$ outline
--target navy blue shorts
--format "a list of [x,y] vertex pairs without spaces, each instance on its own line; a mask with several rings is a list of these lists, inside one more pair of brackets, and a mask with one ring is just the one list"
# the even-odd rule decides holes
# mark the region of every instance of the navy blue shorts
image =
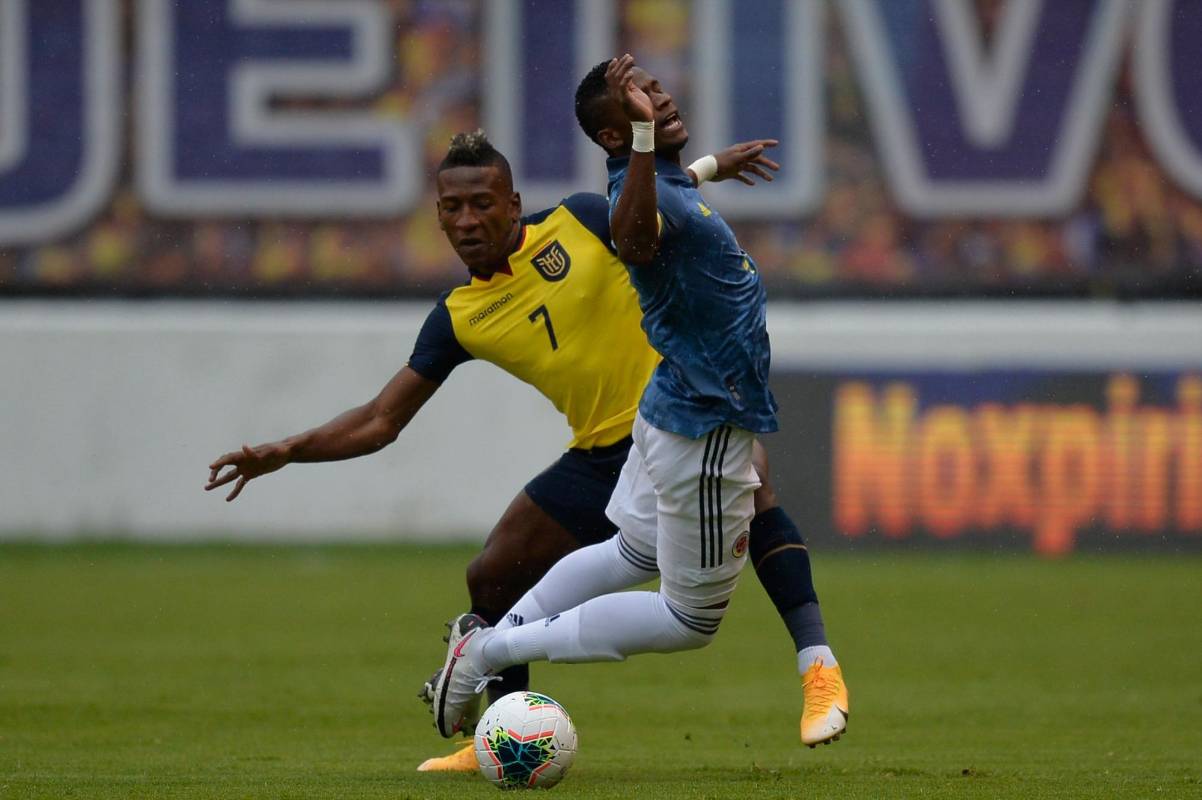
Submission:
[[606,517],[605,511],[633,441],[628,437],[611,445],[585,450],[572,448],[525,486],[525,493],[542,509],[567,530],[584,546],[607,540],[617,531],[617,527]]

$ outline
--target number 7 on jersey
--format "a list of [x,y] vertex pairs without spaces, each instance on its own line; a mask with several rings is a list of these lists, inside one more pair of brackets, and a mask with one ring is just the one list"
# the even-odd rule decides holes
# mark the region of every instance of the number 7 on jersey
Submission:
[[528,318],[533,324],[541,316],[544,320],[546,329],[548,334],[552,350],[557,350],[558,346],[556,337],[546,304],[540,306],[531,313]]

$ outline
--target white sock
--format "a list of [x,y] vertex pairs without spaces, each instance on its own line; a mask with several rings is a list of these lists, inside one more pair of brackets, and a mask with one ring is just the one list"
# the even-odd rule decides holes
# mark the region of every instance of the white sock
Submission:
[[[630,655],[649,652],[665,653],[701,647],[713,640],[713,634],[701,633],[683,624],[660,593],[653,592],[621,592],[597,597],[562,613],[516,627],[497,631],[484,642],[483,655],[487,666],[495,672],[513,665],[534,661],[571,662],[620,661]],[[688,609],[686,613],[692,618],[710,620],[715,627],[725,609]]]
[[637,566],[621,553],[616,536],[606,541],[577,550],[565,556],[550,569],[539,582],[524,595],[494,628],[503,630],[545,618],[572,608],[593,597],[634,587],[653,579],[658,573]]
[[807,647],[798,652],[798,663],[799,673],[804,674],[812,665],[817,659],[821,658],[825,667],[837,666],[837,662],[830,647],[826,645],[818,645]]

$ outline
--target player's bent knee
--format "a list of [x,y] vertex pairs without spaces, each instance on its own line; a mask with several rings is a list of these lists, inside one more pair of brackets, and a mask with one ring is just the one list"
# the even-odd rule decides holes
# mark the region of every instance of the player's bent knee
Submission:
[[670,608],[704,616],[715,615],[720,619],[738,584],[743,565],[742,561],[735,563],[729,563],[715,570],[674,571],[661,574],[660,592]]
[[690,628],[682,628],[679,638],[675,642],[676,646],[672,648],[671,652],[677,652],[700,649],[709,645],[716,638],[716,630],[712,633],[703,633],[697,630]]
[[677,641],[673,642],[673,650],[690,650],[703,648],[713,641],[727,609],[726,602],[716,607],[700,608],[680,604],[665,598],[665,605],[677,624]]

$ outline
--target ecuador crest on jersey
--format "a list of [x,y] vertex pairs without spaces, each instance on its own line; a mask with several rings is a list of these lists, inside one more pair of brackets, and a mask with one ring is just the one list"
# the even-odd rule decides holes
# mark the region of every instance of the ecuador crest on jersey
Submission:
[[567,418],[575,434],[570,447],[587,448],[609,445],[629,435],[641,394],[659,360],[640,327],[642,315],[626,270],[610,249],[607,202],[602,196],[582,194],[570,197],[556,207],[524,219],[521,243],[509,259],[510,274],[498,273],[486,278],[473,276],[469,283],[451,291],[444,300],[456,341],[472,357],[489,361],[536,388]]
[[554,282],[564,279],[567,275],[571,265],[571,258],[564,246],[556,239],[552,241],[535,254],[531,261],[537,271],[544,279]]

